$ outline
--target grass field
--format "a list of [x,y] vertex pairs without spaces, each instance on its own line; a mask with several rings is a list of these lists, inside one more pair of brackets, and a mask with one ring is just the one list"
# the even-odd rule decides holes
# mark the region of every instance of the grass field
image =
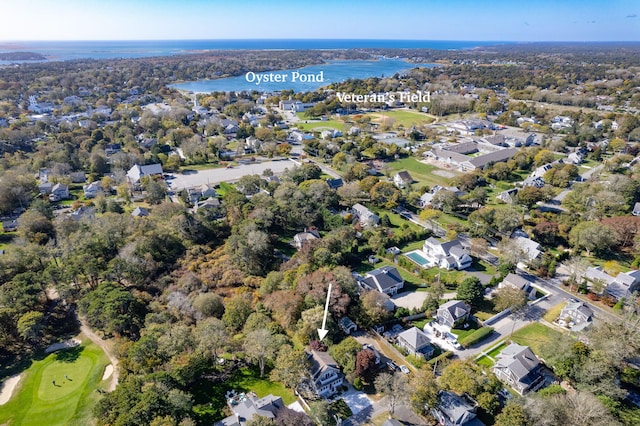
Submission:
[[108,360],[100,348],[90,342],[74,348],[56,352],[41,360],[35,360],[27,370],[25,370],[12,398],[7,404],[0,406],[0,424],[23,425],[85,425],[92,424],[92,409],[100,396],[96,391],[100,384],[103,372]]
[[330,129],[335,129],[340,131],[344,131],[345,127],[345,123],[341,121],[333,120],[328,120],[324,121],[315,121],[306,123],[301,121],[294,125],[299,129],[305,131],[320,131]]
[[[435,170],[439,173],[444,172],[434,166],[422,163],[413,157],[408,157],[387,163],[389,167],[393,172],[406,170],[416,182],[412,185],[417,188],[421,185],[427,185],[432,186],[437,184],[443,186],[448,186],[451,182],[451,178],[445,177],[434,173]],[[450,173],[457,176],[460,173],[450,170],[446,170],[446,173]]]
[[545,344],[551,341],[554,335],[559,335],[561,333],[540,323],[532,323],[513,333],[511,340],[521,345],[529,346],[536,355],[543,358],[547,358],[550,354],[545,351]]
[[372,117],[372,121],[380,123],[385,119],[389,118],[393,119],[393,127],[403,126],[404,128],[434,123],[435,119],[423,113],[406,110],[393,110],[391,111],[386,111],[383,113],[375,113],[367,114]]

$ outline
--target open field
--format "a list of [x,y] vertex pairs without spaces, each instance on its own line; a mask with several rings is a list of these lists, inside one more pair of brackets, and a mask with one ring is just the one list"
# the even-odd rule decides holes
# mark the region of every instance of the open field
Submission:
[[96,391],[100,386],[104,369],[108,362],[107,358],[99,347],[89,342],[73,348],[59,351],[49,355],[43,359],[34,361],[29,368],[22,372],[22,378],[10,401],[0,407],[0,424],[33,425],[90,425],[92,409],[100,396]]
[[[388,163],[389,168],[394,172],[405,170],[409,172],[412,178],[417,182],[413,184],[415,188],[424,185],[432,186],[437,184],[443,186],[451,185],[451,178],[445,177],[439,174],[433,172],[441,170],[434,166],[423,163],[412,157],[408,157],[394,161]],[[448,170],[446,171],[457,175],[460,173]]]
[[543,359],[549,355],[544,349],[546,343],[550,342],[555,335],[559,335],[561,333],[540,323],[532,323],[513,333],[511,340],[521,345],[529,346],[534,353]]
[[433,123],[436,120],[431,116],[421,112],[406,110],[393,110],[389,111],[366,114],[372,117],[372,122],[381,123],[386,119],[393,119],[393,127],[402,126],[406,128],[416,126]]

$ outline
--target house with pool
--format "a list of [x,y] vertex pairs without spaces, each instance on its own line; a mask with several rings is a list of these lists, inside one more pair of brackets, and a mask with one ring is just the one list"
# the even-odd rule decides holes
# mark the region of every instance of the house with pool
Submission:
[[453,269],[462,270],[470,267],[472,263],[472,259],[467,249],[463,247],[459,239],[455,239],[447,242],[442,242],[431,236],[425,241],[421,250],[414,250],[404,255],[423,268],[438,267],[449,270]]

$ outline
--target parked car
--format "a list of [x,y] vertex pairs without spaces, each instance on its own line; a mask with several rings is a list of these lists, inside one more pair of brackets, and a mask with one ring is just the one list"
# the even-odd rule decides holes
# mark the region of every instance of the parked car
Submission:
[[409,374],[410,372],[410,371],[407,366],[403,365],[400,366],[400,371],[405,374]]
[[399,368],[397,364],[393,361],[388,361],[387,364],[388,368],[393,371],[395,371]]

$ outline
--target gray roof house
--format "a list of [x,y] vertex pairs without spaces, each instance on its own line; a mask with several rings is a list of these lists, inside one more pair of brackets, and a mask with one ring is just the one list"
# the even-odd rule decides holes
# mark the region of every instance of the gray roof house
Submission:
[[496,362],[493,367],[493,371],[500,380],[508,384],[517,392],[522,395],[530,391],[535,391],[544,384],[544,377],[539,374],[540,367],[540,363],[538,359],[529,347],[512,343],[497,355]]
[[533,287],[531,282],[525,278],[519,275],[513,273],[509,273],[498,286],[498,288],[511,287],[524,291],[530,301],[536,299],[536,291],[535,287]]
[[516,237],[511,239],[517,246],[522,253],[527,259],[527,261],[531,261],[539,258],[542,254],[542,249],[539,243],[535,241],[525,237]]
[[428,360],[433,355],[434,349],[429,340],[426,334],[414,326],[414,327],[404,331],[397,336],[397,344],[411,354],[416,356],[421,355]]
[[439,307],[436,315],[438,323],[452,328],[462,325],[467,321],[470,315],[470,307],[465,302],[457,300],[450,300]]
[[149,216],[149,211],[145,208],[137,206],[132,212],[131,215],[135,217],[142,217]]
[[449,426],[460,426],[464,425],[471,426],[480,426],[485,425],[476,417],[477,403],[465,394],[461,396],[451,391],[440,391],[438,394],[438,404],[431,411],[432,415],[436,418],[440,425]]
[[163,170],[161,164],[157,163],[156,164],[144,165],[140,165],[136,164],[130,168],[130,169],[127,173],[127,177],[128,181],[132,184],[139,184],[141,179],[146,176],[163,176]]
[[301,249],[304,244],[308,242],[320,239],[321,237],[316,227],[311,227],[313,228],[308,228],[304,230],[304,232],[299,233],[294,236],[294,244],[296,248]]
[[581,301],[570,299],[562,310],[557,320],[559,324],[567,327],[574,331],[578,331],[582,330],[590,325],[594,314],[591,308]]
[[328,352],[322,352],[311,350],[307,355],[310,362],[310,369],[311,383],[316,393],[322,397],[330,397],[334,395],[343,382],[343,376],[337,364]]
[[394,184],[399,188],[404,188],[414,182],[414,180],[409,173],[410,172],[404,171],[400,171],[394,175],[393,180]]
[[431,264],[442,268],[463,270],[471,266],[472,258],[457,238],[447,242],[441,242],[431,236],[424,242],[422,250],[426,258]]
[[357,218],[360,224],[365,227],[369,227],[378,225],[381,219],[374,213],[363,205],[357,202],[352,208],[353,213]]
[[629,297],[640,288],[640,270],[634,270],[619,273],[616,277],[610,276],[599,267],[591,267],[586,270],[585,278],[591,281],[602,281],[605,285],[605,292],[618,300],[624,297]]
[[349,334],[357,330],[357,326],[350,318],[345,316],[345,317],[340,318],[338,322],[339,327],[347,334]]
[[84,195],[86,199],[88,199],[95,198],[101,191],[102,193],[102,188],[101,181],[95,181],[83,186]]
[[277,397],[270,394],[263,398],[258,398],[254,395],[246,395],[239,400],[233,399],[229,405],[233,415],[213,424],[215,426],[243,426],[255,416],[264,417],[272,419],[276,418],[278,411],[282,409],[285,405],[281,397]]
[[49,195],[49,199],[54,202],[70,198],[69,188],[67,184],[58,183],[53,186]]
[[388,295],[394,295],[403,288],[404,282],[397,268],[390,266],[383,266],[367,273],[364,278],[360,280],[360,285],[367,289],[375,290]]

